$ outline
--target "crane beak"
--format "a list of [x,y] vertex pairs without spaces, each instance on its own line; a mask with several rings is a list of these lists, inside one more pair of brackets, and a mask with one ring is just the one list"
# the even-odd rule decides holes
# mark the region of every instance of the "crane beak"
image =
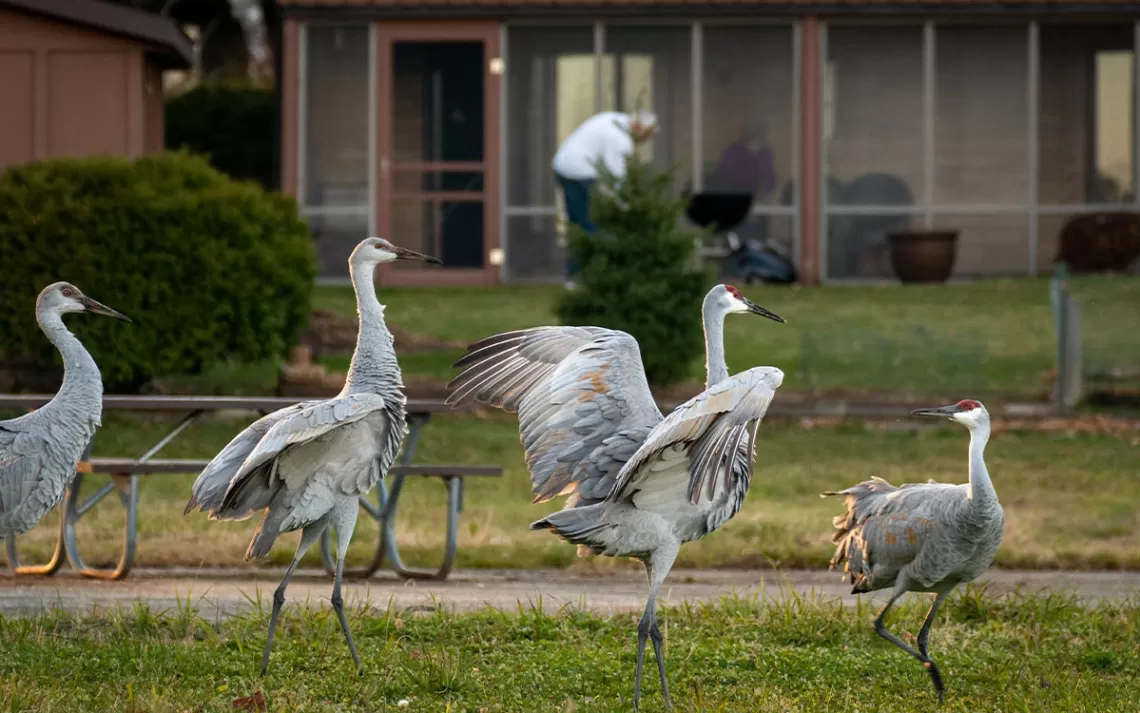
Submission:
[[951,417],[955,414],[961,411],[957,404],[939,407],[919,409],[912,411],[911,414],[916,416]]
[[397,259],[415,260],[442,265],[442,261],[434,257],[405,248],[397,246],[393,246]]
[[781,323],[786,323],[785,319],[746,298],[741,299],[747,307],[749,313],[756,314]]
[[75,298],[84,308],[87,311],[96,314],[111,317],[130,323],[132,321],[127,316],[96,301],[84,295],[81,295]]

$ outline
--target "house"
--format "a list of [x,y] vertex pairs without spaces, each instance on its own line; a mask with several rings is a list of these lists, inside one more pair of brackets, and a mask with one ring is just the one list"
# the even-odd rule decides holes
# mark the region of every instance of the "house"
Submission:
[[192,45],[171,20],[133,9],[93,0],[0,0],[0,83],[5,97],[0,103],[0,171],[13,164],[56,156],[104,153],[134,156],[163,149],[163,88],[160,74],[164,69],[189,67]]
[[558,203],[549,164],[557,145],[579,122],[600,109],[630,109],[640,100],[650,104],[662,122],[650,151],[654,162],[682,164],[684,191],[722,189],[730,147],[751,159],[754,206],[744,234],[768,237],[788,247],[806,282],[880,280],[892,276],[884,235],[902,228],[951,228],[959,231],[957,277],[1036,275],[1050,271],[1061,227],[1070,216],[1087,210],[1137,210],[1136,44],[1139,31],[1136,0],[817,0],[281,0],[282,186],[298,198],[316,237],[327,277],[342,276],[343,257],[362,234],[373,233],[442,257],[445,268],[391,267],[387,284],[486,284],[560,279],[562,256],[557,237]]

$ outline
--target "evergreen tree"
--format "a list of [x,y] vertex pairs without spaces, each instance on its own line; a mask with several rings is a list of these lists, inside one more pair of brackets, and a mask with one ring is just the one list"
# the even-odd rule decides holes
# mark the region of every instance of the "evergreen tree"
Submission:
[[651,384],[666,385],[685,380],[693,361],[702,351],[701,304],[705,276],[693,265],[699,233],[681,227],[687,201],[672,194],[677,167],[662,171],[653,170],[635,151],[627,157],[625,177],[618,181],[599,161],[599,176],[591,198],[591,218],[598,232],[589,235],[575,225],[571,227],[570,251],[581,267],[576,279],[577,289],[564,294],[555,309],[562,324],[599,326],[626,331],[638,341],[647,376]]

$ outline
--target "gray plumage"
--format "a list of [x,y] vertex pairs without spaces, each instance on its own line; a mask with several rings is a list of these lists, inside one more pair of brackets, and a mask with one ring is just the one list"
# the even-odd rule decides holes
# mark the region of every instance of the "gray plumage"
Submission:
[[76,287],[65,282],[58,282],[45,287],[37,297],[35,315],[41,330],[59,351],[63,361],[64,375],[61,387],[51,401],[35,411],[14,419],[0,421],[0,540],[28,531],[62,500],[66,488],[75,477],[77,465],[101,421],[103,387],[100,372],[94,360],[81,343],[64,325],[62,314],[86,311],[129,321],[127,317],[87,297]]
[[594,327],[544,327],[491,336],[472,345],[455,366],[465,370],[449,384],[449,405],[480,403],[518,412],[522,441],[537,503],[561,495],[570,495],[565,509],[531,524],[532,529],[553,529],[559,536],[594,554],[635,557],[645,562],[651,592],[640,626],[634,700],[638,703],[646,639],[653,639],[666,704],[670,705],[655,610],[657,591],[670,570],[681,545],[717,529],[740,509],[751,478],[756,429],[784,375],[778,368],[758,367],[729,378],[723,350],[723,321],[727,314],[743,311],[785,321],[743,297],[733,286],[717,285],[706,296],[703,307],[707,360],[708,389],[663,418],[649,389],[636,340],[624,332]]
[[265,557],[280,534],[301,529],[299,548],[275,594],[262,669],[265,674],[277,619],[291,575],[306,551],[330,524],[336,529],[337,561],[332,600],[357,669],[360,661],[344,615],[340,593],[344,558],[357,519],[359,497],[369,492],[390,468],[407,432],[403,384],[391,334],[384,323],[384,309],[377,299],[373,275],[377,264],[398,259],[437,260],[375,238],[367,238],[356,247],[349,260],[360,320],[357,344],[342,392],[329,400],[302,402],[265,416],[245,429],[214,457],[197,479],[185,512],[198,507],[217,520],[243,520],[257,511],[265,511],[246,553],[246,559]]
[[[876,632],[916,658],[926,666],[941,701],[945,690],[937,667],[927,654],[930,627],[941,604],[957,585],[976,579],[989,567],[999,549],[1004,529],[1004,515],[984,462],[983,453],[990,434],[990,419],[987,410],[978,401],[966,400],[950,406],[914,411],[916,415],[944,417],[966,425],[971,432],[968,484],[922,483],[896,487],[878,477],[841,491],[827,491],[824,496],[844,495],[847,512],[834,518],[836,550],[830,566],[842,565],[854,593],[891,589],[891,598],[875,619]],[[917,652],[886,630],[882,620],[896,600],[908,591],[934,594],[933,602],[918,636]]]

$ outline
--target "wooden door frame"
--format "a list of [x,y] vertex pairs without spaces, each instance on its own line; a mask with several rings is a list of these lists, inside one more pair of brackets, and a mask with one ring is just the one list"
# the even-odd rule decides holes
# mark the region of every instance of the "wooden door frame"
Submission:
[[377,227],[380,236],[401,245],[401,236],[391,234],[392,170],[385,170],[391,151],[394,118],[392,112],[393,77],[392,54],[394,43],[402,41],[482,41],[484,48],[483,66],[484,82],[484,158],[483,162],[484,252],[482,268],[464,269],[431,268],[405,272],[384,264],[380,268],[380,280],[387,286],[477,286],[498,284],[500,268],[490,262],[491,252],[501,246],[500,184],[501,158],[500,136],[502,76],[490,73],[491,59],[501,57],[500,36],[501,24],[497,21],[427,21],[393,22],[376,22],[374,28],[377,75],[376,110],[377,122],[376,163],[378,167],[376,184]]

